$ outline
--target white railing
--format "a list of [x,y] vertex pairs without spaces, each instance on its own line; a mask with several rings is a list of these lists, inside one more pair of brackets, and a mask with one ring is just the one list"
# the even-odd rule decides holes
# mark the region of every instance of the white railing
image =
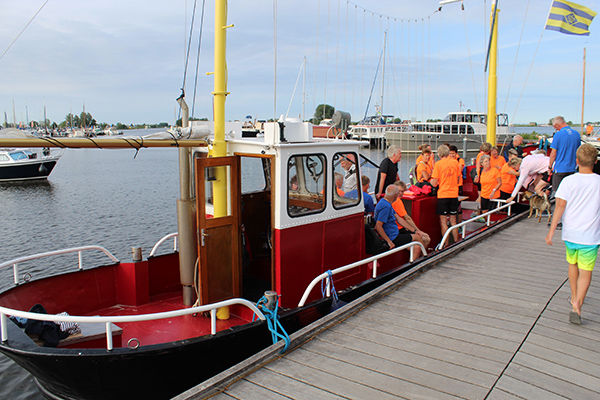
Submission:
[[[377,278],[377,260],[395,253],[406,249],[410,247],[410,262],[414,261],[413,246],[418,246],[421,248],[423,255],[427,255],[426,250],[422,243],[415,241],[371,257],[345,266],[340,267],[331,271],[332,276],[333,275],[373,262],[373,278]],[[303,307],[308,297],[316,285],[318,283],[324,279],[326,279],[326,294],[328,298],[331,295],[329,277],[328,272],[324,272],[313,279],[306,289],[297,307]]]
[[7,318],[8,315],[23,318],[44,321],[72,322],[83,323],[104,323],[106,327],[107,350],[113,350],[112,335],[112,324],[123,322],[136,322],[163,319],[177,317],[210,311],[211,317],[211,335],[216,334],[216,310],[219,308],[237,304],[247,307],[257,315],[260,320],[265,320],[263,313],[257,308],[255,304],[247,300],[239,298],[235,298],[216,303],[179,310],[149,314],[122,316],[112,316],[108,317],[96,316],[61,316],[49,314],[42,314],[23,311],[15,310],[0,306],[0,320],[1,340],[5,343],[8,339],[8,323],[14,323]]
[[179,233],[175,232],[165,236],[162,238],[155,244],[150,253],[149,257],[155,256],[154,255],[160,245],[170,238],[174,238],[174,242],[173,249],[174,252],[177,251],[177,244],[178,234]]
[[121,262],[109,251],[101,246],[92,245],[90,246],[84,246],[73,248],[58,250],[17,258],[0,264],[0,269],[4,268],[11,265],[13,266],[14,284],[19,285],[18,276],[19,273],[18,268],[18,264],[22,262],[38,259],[51,256],[77,252],[78,254],[78,267],[81,271],[83,268],[82,251],[89,250],[100,250],[116,263]]
[[[511,206],[516,203],[513,201],[502,206],[498,207],[483,214],[479,215],[457,224],[450,227],[445,233],[440,242],[436,247],[436,251],[443,249],[444,245],[452,231],[459,228],[464,226],[481,218],[486,217],[486,225],[490,227],[490,216],[495,213],[503,209],[508,208],[508,215],[511,216]],[[505,200],[497,199],[492,200],[499,203],[506,202]],[[463,229],[462,234],[462,239],[464,239],[466,235],[466,229]]]

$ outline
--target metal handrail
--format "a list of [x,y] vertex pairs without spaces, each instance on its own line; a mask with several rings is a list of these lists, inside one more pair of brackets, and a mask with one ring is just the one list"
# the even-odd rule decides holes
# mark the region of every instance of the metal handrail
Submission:
[[112,324],[122,322],[136,322],[163,319],[210,311],[211,315],[211,335],[216,334],[216,309],[236,304],[245,306],[254,312],[260,320],[265,320],[263,313],[257,308],[255,304],[247,300],[239,298],[235,298],[216,303],[179,310],[149,314],[105,317],[101,316],[63,316],[48,314],[42,314],[23,311],[15,310],[0,306],[0,320],[1,340],[5,343],[8,339],[8,332],[7,323],[9,323],[7,315],[35,320],[46,321],[72,322],[85,323],[106,323],[107,350],[113,350],[112,337]]
[[149,255],[149,257],[153,257],[155,253],[160,245],[170,238],[174,238],[174,242],[173,251],[177,251],[177,244],[178,232],[176,232],[166,235],[157,242],[152,249]]
[[[421,249],[424,255],[428,255],[424,246],[421,242],[414,241],[399,247],[387,251],[378,255],[353,263],[340,267],[331,271],[331,274],[334,275],[360,266],[374,261],[373,272],[373,278],[376,278],[377,274],[377,260],[395,253],[410,247],[410,262],[414,261],[413,246],[418,245]],[[328,272],[324,272],[313,279],[306,289],[297,307],[303,307],[309,295],[318,282],[322,281],[322,279],[326,279],[327,285],[327,297],[330,297],[330,285]]]
[[0,264],[0,269],[13,265],[14,284],[18,285],[18,263],[51,256],[64,254],[78,252],[78,267],[81,271],[83,268],[82,255],[82,251],[87,250],[100,250],[112,260],[116,263],[120,262],[112,253],[102,246],[91,245],[89,246],[84,246],[66,249],[58,250],[26,256],[14,259]]
[[[448,228],[439,244],[436,247],[436,251],[442,249],[447,239],[452,231],[466,225],[467,224],[483,217],[487,217],[486,222],[486,226],[490,226],[490,215],[495,213],[503,209],[508,208],[509,210],[507,215],[511,216],[510,207],[517,202],[513,201],[502,206],[498,207],[483,214],[479,215],[457,224],[452,226]],[[463,229],[462,235],[462,239],[464,239],[467,232]],[[497,199],[491,199],[500,202],[505,202],[505,200]]]

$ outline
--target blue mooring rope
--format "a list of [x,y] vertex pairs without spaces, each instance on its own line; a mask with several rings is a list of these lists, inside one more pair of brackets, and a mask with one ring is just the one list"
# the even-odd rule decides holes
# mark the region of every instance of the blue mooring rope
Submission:
[[[333,275],[331,270],[325,271],[328,275],[329,280],[331,287],[331,293],[333,298],[337,301],[339,300],[338,297],[337,292],[336,292],[333,280]],[[321,283],[321,288],[322,296],[326,298],[326,290],[325,292],[326,287],[324,287],[324,281],[322,278]]]
[[[261,309],[266,318],[268,328],[271,333],[272,339],[274,344],[278,342],[278,340],[284,340],[285,344],[284,348],[280,352],[281,354],[285,352],[289,347],[291,343],[289,336],[282,326],[279,320],[277,313],[279,301],[278,296],[274,311],[269,310],[265,305],[268,301],[264,295],[256,304],[257,308]],[[252,321],[254,321],[255,315],[253,315]],[[281,333],[277,331],[281,329]]]

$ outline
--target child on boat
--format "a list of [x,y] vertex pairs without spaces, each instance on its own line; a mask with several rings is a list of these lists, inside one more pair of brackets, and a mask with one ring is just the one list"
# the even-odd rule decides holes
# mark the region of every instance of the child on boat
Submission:
[[581,309],[590,284],[600,242],[600,175],[593,174],[593,167],[596,162],[598,152],[592,144],[582,144],[576,152],[576,162],[579,167],[579,172],[564,178],[556,192],[556,208],[552,220],[550,228],[545,240],[548,245],[552,245],[552,239],[558,224],[562,220],[562,238],[565,243],[566,251],[566,259],[569,265],[568,273],[571,292],[570,300],[572,307],[569,317],[570,322],[574,324],[581,324]]

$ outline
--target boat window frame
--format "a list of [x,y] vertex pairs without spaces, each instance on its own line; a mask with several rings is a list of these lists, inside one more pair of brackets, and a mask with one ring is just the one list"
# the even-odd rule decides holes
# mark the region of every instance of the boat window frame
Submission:
[[334,177],[336,167],[339,166],[343,169],[338,161],[336,166],[336,157],[340,157],[340,161],[343,154],[350,154],[354,155],[355,159],[355,172],[357,185],[358,199],[347,198],[356,201],[345,203],[336,201],[336,197],[339,197],[336,188],[335,181],[333,181],[331,194],[332,196],[332,204],[333,208],[337,210],[341,210],[347,208],[356,206],[361,204],[362,198],[362,187],[361,182],[360,169],[358,161],[359,157],[357,153],[352,151],[335,152],[332,158],[332,176]]
[[[327,183],[328,177],[327,168],[327,156],[323,153],[294,153],[289,156],[287,160],[286,186],[286,209],[287,213],[290,218],[297,218],[312,215],[323,213],[327,208]],[[303,157],[303,166],[307,157],[317,157],[321,159],[323,167],[322,173],[321,173],[323,181],[322,196],[322,208],[296,213],[291,213],[290,194],[294,192],[290,187],[292,175],[290,176],[290,161],[298,157]],[[296,177],[298,174],[298,170],[296,165]]]

